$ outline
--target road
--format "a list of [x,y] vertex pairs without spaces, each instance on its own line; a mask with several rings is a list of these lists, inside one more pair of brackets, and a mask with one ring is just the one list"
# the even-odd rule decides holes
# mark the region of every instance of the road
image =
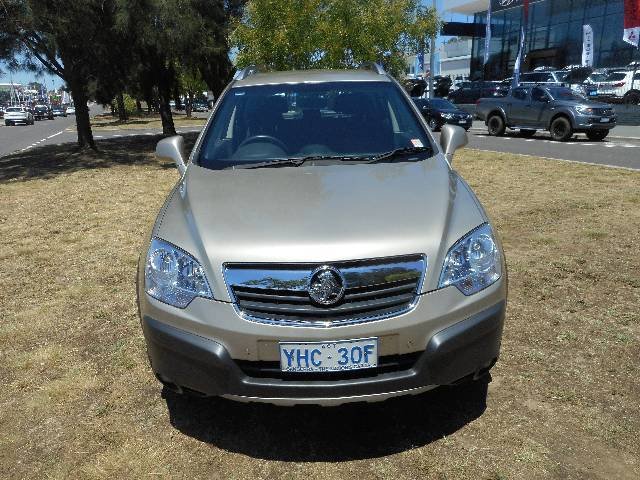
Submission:
[[27,125],[5,126],[3,119],[0,125],[0,157],[15,152],[42,144],[53,140],[62,135],[65,129],[75,125],[75,116],[71,115],[65,117],[57,117],[53,120],[44,120],[36,121],[34,125]]
[[500,137],[493,137],[488,135],[485,130],[474,130],[469,132],[469,143],[468,147],[488,151],[505,152],[579,162],[628,168],[640,170],[640,141],[636,140],[617,138],[609,138],[601,142],[590,141],[583,135],[579,135],[567,142],[557,142],[552,140],[547,132],[539,132],[532,138],[522,138],[516,132]]

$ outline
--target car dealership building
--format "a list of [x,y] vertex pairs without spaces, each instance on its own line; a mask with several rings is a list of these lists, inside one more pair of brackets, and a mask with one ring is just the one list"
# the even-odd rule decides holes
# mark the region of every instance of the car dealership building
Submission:
[[[590,25],[593,30],[593,64],[594,68],[622,67],[633,61],[640,61],[640,50],[623,41],[623,20],[624,0],[530,0],[529,15],[526,27],[525,48],[522,70],[527,71],[542,66],[560,68],[581,63],[583,39],[583,25]],[[444,9],[448,12],[466,15],[469,20],[466,26],[461,22],[457,24],[457,35],[468,35],[473,37],[470,68],[471,78],[482,78],[485,43],[485,27],[490,1],[492,5],[489,57],[485,73],[487,79],[502,79],[512,74],[517,54],[520,31],[523,18],[523,0],[443,0]]]

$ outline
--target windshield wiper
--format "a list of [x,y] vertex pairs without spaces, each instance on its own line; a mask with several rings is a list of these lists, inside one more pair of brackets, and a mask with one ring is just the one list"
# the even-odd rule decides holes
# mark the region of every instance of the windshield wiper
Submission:
[[291,166],[298,167],[309,161],[333,160],[342,161],[358,161],[370,159],[372,157],[354,156],[326,155],[312,155],[314,156],[298,157],[284,158],[255,163],[249,163],[237,165],[232,168],[237,169],[268,168]]
[[283,158],[281,159],[274,159],[269,161],[248,163],[233,166],[233,169],[242,169],[265,168],[272,168],[276,167],[292,166],[297,167],[303,164],[305,160],[296,158]]
[[420,147],[408,147],[400,148],[384,153],[378,155],[371,158],[368,163],[376,163],[394,159],[408,155],[426,152],[432,152],[431,147],[425,146]]

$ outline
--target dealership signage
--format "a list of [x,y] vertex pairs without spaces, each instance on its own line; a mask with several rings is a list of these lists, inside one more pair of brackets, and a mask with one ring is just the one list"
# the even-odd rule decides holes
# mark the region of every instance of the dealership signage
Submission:
[[[491,0],[491,11],[495,12],[523,6],[525,0]],[[532,0],[528,3],[537,3],[543,0]]]

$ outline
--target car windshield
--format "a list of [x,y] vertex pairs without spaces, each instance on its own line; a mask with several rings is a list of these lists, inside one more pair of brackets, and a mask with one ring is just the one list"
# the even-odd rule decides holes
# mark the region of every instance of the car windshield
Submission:
[[6,110],[6,112],[21,112],[24,110],[20,107],[8,107]]
[[626,74],[623,72],[614,72],[616,73],[611,73],[606,79],[606,81],[618,81],[623,80],[626,78]]
[[595,82],[601,82],[606,80],[608,75],[604,74],[595,73],[590,75],[589,80]]
[[567,88],[549,88],[548,90],[554,100],[564,100],[583,101],[587,99],[584,96],[577,93]]
[[447,100],[441,99],[436,99],[429,100],[429,104],[434,108],[439,109],[453,109],[453,110],[457,109],[457,107]]
[[429,138],[398,87],[392,82],[326,82],[236,87],[229,89],[205,135],[197,157],[199,165],[212,169],[222,169],[242,165],[289,159],[302,159],[320,156],[329,161],[333,156],[336,161],[355,160],[375,156],[398,149],[432,147]]

